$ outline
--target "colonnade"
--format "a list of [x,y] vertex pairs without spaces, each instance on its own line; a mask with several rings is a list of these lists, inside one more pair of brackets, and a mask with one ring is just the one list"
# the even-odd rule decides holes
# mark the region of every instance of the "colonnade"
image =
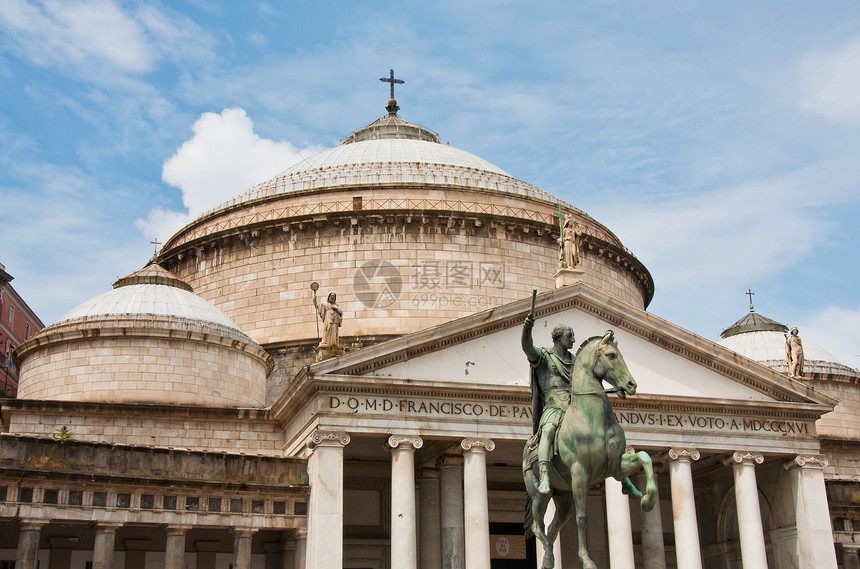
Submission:
[[[19,534],[16,561],[15,565],[16,569],[37,569],[41,528],[49,524],[49,520],[22,519],[19,524]],[[116,569],[114,562],[116,532],[124,524],[113,522],[98,522],[93,524],[95,535],[92,557],[92,569]],[[164,562],[164,569],[185,569],[186,533],[193,527],[189,525],[168,525],[166,529],[166,542]],[[233,558],[232,565],[233,569],[251,569],[251,544],[253,536],[257,530],[252,528],[231,528],[234,538]],[[143,567],[142,555],[138,566]],[[130,563],[127,559],[126,568]]]
[[[421,507],[416,509],[414,454],[424,443],[417,435],[391,435],[387,441],[392,453],[391,474],[391,566],[403,569],[490,569],[486,455],[496,447],[491,439],[465,438],[460,441],[462,456],[443,454],[433,468],[422,467],[418,472],[418,497]],[[309,464],[311,487],[307,549],[307,569],[342,567],[343,453],[350,435],[318,431],[310,440],[314,453]],[[827,460],[821,455],[799,455],[782,463],[789,473],[797,520],[795,556],[798,567],[837,568],[823,475]],[[669,471],[677,567],[702,569],[702,559],[691,464],[700,459],[700,451],[690,448],[671,448],[660,457]],[[761,453],[738,451],[727,455],[723,462],[733,470],[743,569],[768,569],[755,468],[765,461]],[[633,538],[628,499],[618,481],[606,480],[606,506],[611,569],[634,569]],[[658,507],[641,515],[643,566],[647,569],[666,568],[662,521]]]

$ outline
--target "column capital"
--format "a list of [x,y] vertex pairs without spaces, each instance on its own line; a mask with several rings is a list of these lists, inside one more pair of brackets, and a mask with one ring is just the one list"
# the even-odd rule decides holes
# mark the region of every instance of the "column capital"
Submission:
[[300,528],[296,528],[292,530],[292,537],[297,540],[306,540],[308,535],[308,528],[304,527]]
[[829,465],[828,459],[823,455],[796,455],[796,456],[784,462],[783,465],[786,470],[793,470],[799,468],[812,468],[823,469]]
[[701,455],[697,449],[689,448],[670,448],[665,455],[670,461],[674,461],[690,463],[699,459]]
[[193,528],[193,525],[189,524],[167,524],[163,526],[167,535],[183,535]]
[[257,528],[245,527],[234,527],[236,526],[230,528],[231,532],[237,537],[247,537],[249,538],[256,534],[258,530]]
[[313,449],[318,446],[344,446],[350,443],[350,436],[344,431],[315,430],[308,438],[305,445],[310,449]]
[[438,467],[431,467],[423,466],[418,469],[418,479],[440,479],[440,472]]
[[438,457],[437,461],[437,465],[439,468],[450,467],[462,467],[464,461],[462,455],[450,454],[443,454]]
[[480,452],[484,453],[493,451],[495,448],[495,444],[492,440],[483,438],[470,438],[466,437],[461,441],[460,445],[463,450],[469,452]]
[[45,519],[31,518],[20,518],[17,520],[19,525],[19,530],[32,531],[36,531],[49,524],[50,520]]
[[125,525],[121,522],[97,521],[99,522],[91,522],[90,526],[94,528],[97,533],[115,533],[117,529]]
[[722,462],[726,466],[736,466],[761,464],[765,461],[763,455],[760,453],[745,451],[737,451],[724,458]]
[[423,444],[423,439],[417,435],[410,435],[392,434],[387,441],[387,447],[391,450],[398,448],[397,447],[409,450],[416,450],[422,448]]

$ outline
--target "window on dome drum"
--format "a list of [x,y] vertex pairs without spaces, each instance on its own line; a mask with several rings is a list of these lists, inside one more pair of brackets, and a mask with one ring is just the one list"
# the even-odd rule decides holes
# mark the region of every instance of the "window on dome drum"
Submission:
[[45,489],[43,493],[43,497],[42,502],[46,504],[58,504],[58,490],[54,489]]
[[362,197],[360,196],[354,196],[353,199],[353,210],[358,211],[358,210],[362,210]]
[[210,497],[208,500],[208,505],[207,510],[210,512],[221,512],[222,503],[221,498],[216,498]]
[[117,496],[117,502],[116,504],[118,508],[130,508],[131,504],[131,495],[128,493],[118,493]]
[[140,505],[141,509],[154,509],[154,495],[148,494],[141,494]]
[[77,490],[69,490],[68,505],[75,505],[79,506],[82,505],[83,499],[83,491]]
[[92,505],[96,507],[105,507],[107,503],[107,492],[93,492],[93,500]]

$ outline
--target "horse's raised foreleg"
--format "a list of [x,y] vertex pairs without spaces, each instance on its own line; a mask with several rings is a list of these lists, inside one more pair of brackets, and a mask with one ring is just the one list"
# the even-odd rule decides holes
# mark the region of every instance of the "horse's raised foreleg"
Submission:
[[571,468],[571,477],[572,495],[574,506],[576,519],[578,540],[578,556],[581,562],[583,569],[598,569],[588,554],[586,543],[586,531],[588,519],[587,512],[588,475],[577,461]]
[[538,491],[538,481],[534,468],[526,473],[524,479],[527,492],[531,500],[532,534],[542,543],[545,553],[543,563],[543,567],[547,569],[553,569],[554,565],[553,545],[546,534],[544,519],[551,495],[543,494]]
[[[632,454],[625,454],[621,455],[620,472],[615,478],[622,481],[622,483],[634,497],[640,497],[640,503],[643,510],[648,511],[652,510],[656,502],[656,498],[657,488],[651,460],[650,456],[644,451],[640,451]],[[629,479],[630,475],[638,471],[641,467],[644,470],[646,478],[646,486],[644,495],[638,491]]]

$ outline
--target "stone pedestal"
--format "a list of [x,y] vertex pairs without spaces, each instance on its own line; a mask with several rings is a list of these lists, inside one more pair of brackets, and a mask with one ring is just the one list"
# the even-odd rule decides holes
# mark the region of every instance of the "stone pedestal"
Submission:
[[306,445],[313,450],[308,462],[310,489],[310,497],[308,515],[307,557],[306,562],[307,569],[340,569],[343,565],[343,462],[344,446],[349,443],[350,437],[346,432],[320,431],[313,432]]
[[419,478],[419,497],[420,501],[419,510],[419,569],[442,569],[441,548],[440,489],[440,473],[438,468],[425,468],[420,469]]
[[584,274],[584,270],[573,268],[560,268],[554,275],[555,284],[557,289],[565,286],[569,286],[581,282]]
[[755,470],[755,464],[763,464],[763,457],[760,453],[736,452],[725,462],[732,465],[734,476],[736,505],[740,539],[742,564],[744,569],[767,569],[766,549],[761,518],[759,501]]
[[494,441],[487,439],[467,438],[460,443],[464,453],[464,509],[465,543],[465,561],[467,569],[490,569],[489,521],[486,464],[486,453],[492,451],[495,447]]
[[392,453],[391,488],[391,567],[406,569],[417,569],[417,552],[414,451],[422,447],[423,442],[420,437],[412,435],[391,435],[387,441]]
[[623,494],[621,482],[613,478],[606,478],[605,483],[605,495],[607,514],[607,522],[610,562],[610,569],[634,569],[634,554],[629,501],[628,496]]
[[441,494],[441,501],[440,505],[441,517],[442,565],[443,569],[464,569],[464,540],[463,465],[463,457],[454,455],[443,455],[439,462]]
[[834,544],[823,473],[824,469],[828,464],[828,460],[822,455],[799,455],[783,466],[789,471],[796,514],[797,536],[797,567],[814,567],[818,569],[836,569],[837,565]]
[[694,449],[678,449],[672,448],[668,453],[675,539],[677,566],[686,569],[702,569],[702,562],[695,504],[695,499],[692,476],[692,461],[699,459],[700,453]]
[[33,520],[25,519],[20,522],[19,529],[18,545],[16,558],[15,567],[19,569],[37,569],[40,535],[41,529],[47,522],[40,520]]

